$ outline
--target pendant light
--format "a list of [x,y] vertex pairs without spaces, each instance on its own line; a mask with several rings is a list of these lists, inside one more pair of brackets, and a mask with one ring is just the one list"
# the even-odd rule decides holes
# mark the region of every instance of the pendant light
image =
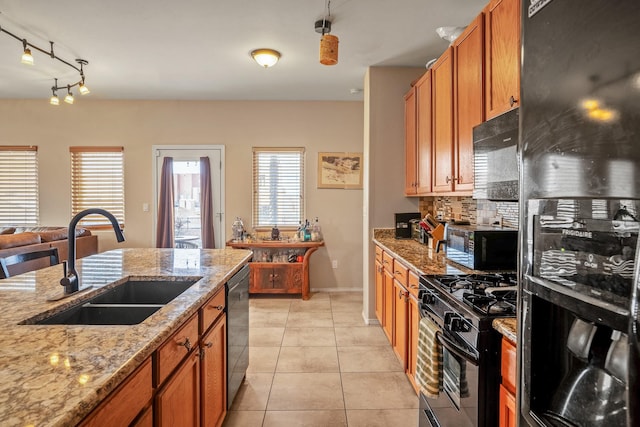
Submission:
[[21,62],[24,64],[29,65],[33,65],[34,63],[34,59],[31,53],[31,50],[27,47],[27,43],[26,39],[23,39],[23,53],[21,58]]
[[327,0],[326,13],[324,18],[315,22],[315,31],[322,34],[320,42],[320,50],[319,55],[321,64],[329,66],[334,65],[338,63],[338,43],[339,41],[337,36],[330,34],[331,28],[330,0]]

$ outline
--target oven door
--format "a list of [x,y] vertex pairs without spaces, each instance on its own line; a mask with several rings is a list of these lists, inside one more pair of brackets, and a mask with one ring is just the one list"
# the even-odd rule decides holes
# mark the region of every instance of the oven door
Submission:
[[445,427],[449,426],[472,427],[483,425],[483,420],[478,419],[479,410],[478,405],[478,382],[479,374],[478,359],[463,347],[450,338],[442,334],[437,334],[438,340],[442,346],[443,358],[442,374],[443,378],[443,390],[436,399],[427,398],[421,394],[420,401],[420,410],[419,427]]

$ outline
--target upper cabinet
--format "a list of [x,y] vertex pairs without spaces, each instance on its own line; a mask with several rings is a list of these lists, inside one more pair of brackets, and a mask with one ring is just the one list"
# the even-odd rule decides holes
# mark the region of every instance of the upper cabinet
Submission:
[[485,91],[486,119],[490,119],[518,106],[520,90],[519,82],[520,26],[520,0],[491,0],[484,10],[485,16],[485,60],[486,64],[485,81]]
[[453,45],[454,65],[454,114],[455,122],[454,167],[453,190],[460,192],[472,192],[474,183],[473,146],[473,128],[484,121],[483,70],[483,48],[484,38],[483,15],[480,14],[468,25],[466,29],[455,41]]
[[492,0],[405,96],[406,155],[407,156],[405,195],[441,195],[470,196],[473,190],[474,180],[473,128],[484,121],[518,106],[519,94],[520,0]]
[[431,113],[431,73],[429,69],[415,84],[405,96],[405,154],[406,158],[405,195],[410,196],[418,196],[427,194],[431,192]]
[[432,188],[434,193],[449,192],[453,191],[453,104],[453,58],[452,49],[450,46],[432,66],[432,112],[433,134],[433,160],[432,164],[433,176],[433,184]]

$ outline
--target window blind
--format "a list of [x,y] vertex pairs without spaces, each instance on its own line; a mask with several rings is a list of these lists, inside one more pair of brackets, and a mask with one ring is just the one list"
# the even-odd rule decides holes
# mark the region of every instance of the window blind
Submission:
[[280,227],[297,227],[304,217],[304,148],[253,148],[253,226],[257,228],[272,227],[276,225]]
[[0,225],[8,225],[33,226],[39,224],[38,179],[37,146],[0,146]]
[[[70,147],[71,159],[71,210],[72,216],[88,208],[102,208],[113,214],[119,223],[124,228],[124,160],[123,147]],[[105,227],[111,227],[109,220],[101,215],[90,215],[81,220],[80,224],[86,227],[100,228]]]

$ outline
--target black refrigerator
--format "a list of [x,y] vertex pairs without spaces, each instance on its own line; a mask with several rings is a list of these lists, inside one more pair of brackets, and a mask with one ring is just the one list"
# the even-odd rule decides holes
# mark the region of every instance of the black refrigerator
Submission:
[[640,0],[524,0],[522,7],[522,50],[519,154],[521,159],[519,276],[521,287],[519,306],[518,375],[517,417],[522,426],[640,426],[640,413],[638,320],[640,184]]

